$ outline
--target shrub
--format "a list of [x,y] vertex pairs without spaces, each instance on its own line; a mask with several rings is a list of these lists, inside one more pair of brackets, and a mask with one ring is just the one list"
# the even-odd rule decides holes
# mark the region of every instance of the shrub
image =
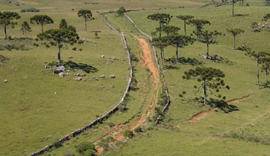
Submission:
[[95,145],[91,143],[87,142],[81,142],[77,147],[76,145],[76,150],[78,153],[85,154],[87,150],[87,153],[91,153],[88,151],[93,151],[95,154]]
[[136,54],[130,53],[130,59],[135,62],[138,62],[139,61],[137,57],[134,55]]
[[74,156],[74,154],[70,151],[66,151],[62,154],[65,156]]
[[119,15],[123,15],[126,11],[124,7],[120,7],[119,10],[118,9],[116,13]]
[[41,10],[34,8],[30,8],[26,9],[21,9],[22,14],[24,12],[39,12]]
[[103,148],[105,151],[108,150],[109,147],[109,143],[116,141],[113,137],[110,136],[106,138],[101,140],[98,144],[99,147],[103,147]]
[[124,136],[130,138],[131,138],[135,135],[134,134],[131,130],[127,130],[124,132]]
[[116,125],[112,122],[107,122],[107,125],[110,127],[112,127]]
[[134,131],[138,133],[141,132],[143,132],[141,126],[139,126],[135,128]]

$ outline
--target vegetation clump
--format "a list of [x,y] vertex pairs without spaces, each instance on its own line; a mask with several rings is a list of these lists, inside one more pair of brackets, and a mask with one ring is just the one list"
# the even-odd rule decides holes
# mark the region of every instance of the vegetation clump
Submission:
[[39,12],[40,10],[33,7],[31,8],[21,9],[21,13],[30,12]]

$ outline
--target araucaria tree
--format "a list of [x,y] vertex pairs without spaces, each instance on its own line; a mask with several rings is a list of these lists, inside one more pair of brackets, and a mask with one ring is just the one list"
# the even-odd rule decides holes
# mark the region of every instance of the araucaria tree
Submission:
[[214,40],[213,40],[216,36],[221,35],[223,34],[217,31],[212,31],[214,32],[209,31],[205,30],[207,31],[196,31],[194,32],[200,39],[205,40],[205,41],[207,45],[207,49],[206,58],[209,58],[209,45],[210,43],[214,43]]
[[176,16],[177,18],[183,20],[184,22],[184,31],[186,37],[186,21],[194,18],[194,16],[190,15],[180,15]]
[[[187,24],[190,24],[196,27],[196,32],[200,32],[202,30],[203,26],[207,24],[210,25],[212,24],[209,22],[209,21],[201,19],[192,19],[188,21]],[[196,34],[197,36],[197,42],[199,37],[199,36]]]
[[193,44],[195,39],[191,38],[190,36],[176,35],[172,35],[164,37],[165,39],[164,38],[165,42],[167,40],[170,45],[175,45],[176,49],[176,63],[178,63],[178,49],[179,47],[183,47],[189,45],[189,44]]
[[79,10],[77,14],[78,14],[78,17],[83,17],[85,22],[85,30],[87,33],[87,21],[94,20],[94,18],[92,16],[92,12],[89,10],[88,10],[82,9],[84,10]]
[[168,24],[170,21],[172,17],[170,14],[161,13],[157,13],[157,14],[148,15],[147,18],[153,20],[160,22],[159,23],[159,31],[160,29],[159,33],[159,37],[161,37],[161,34],[162,26]]
[[52,46],[56,46],[58,49],[58,65],[60,65],[61,60],[60,51],[63,46],[63,43],[72,45],[78,42],[79,41],[79,37],[77,33],[73,31],[71,31],[67,29],[51,29],[37,35],[37,37],[41,40],[46,40],[50,42],[48,43],[50,44],[45,43],[46,47],[50,47],[49,44],[51,45]]
[[257,64],[257,81],[258,89],[260,89],[259,73],[259,64],[263,63],[262,62],[262,60],[263,60],[270,57],[270,54],[262,51],[260,52],[251,51],[247,51],[246,55],[250,56],[252,59],[256,60]]
[[19,14],[15,12],[3,11],[5,12],[0,12],[0,27],[4,29],[5,39],[6,41],[7,39],[7,27],[10,26],[13,28],[15,27],[13,26],[17,24],[17,22],[13,22],[13,20],[16,20],[21,18],[21,16],[19,16]]
[[[228,89],[230,88],[228,85],[225,87],[225,83],[223,79],[221,79],[225,77],[225,75],[221,70],[209,67],[197,67],[195,70],[191,69],[189,71],[185,71],[184,74],[183,79],[187,79],[188,80],[193,79],[197,79],[198,82],[202,82],[201,86],[198,89],[198,90],[202,88],[203,88],[203,96],[204,102],[203,100],[203,105],[206,105],[207,101],[207,90],[211,94],[216,96],[212,91],[214,88],[216,92],[219,92],[219,89],[226,88]],[[224,101],[226,97],[224,96],[219,95],[216,97],[223,98]]]
[[30,19],[30,23],[33,24],[34,24],[35,21],[36,24],[40,24],[41,26],[41,31],[43,34],[43,26],[47,24],[53,24],[54,22],[51,17],[50,17],[46,15],[36,15],[31,18]]
[[169,46],[169,45],[166,41],[164,37],[162,38],[153,38],[153,45],[159,48],[161,52],[161,62],[160,60],[161,64],[161,69],[163,69],[164,57],[164,51],[165,47]]
[[236,36],[242,34],[240,33],[244,33],[244,30],[240,29],[227,29],[227,31],[233,35],[234,40],[232,41],[234,41],[234,45],[233,47],[235,50],[235,40]]
[[[31,32],[32,31],[30,26],[29,25],[27,21],[24,21],[21,26],[20,32],[21,30],[23,33],[23,35],[27,33],[25,32]],[[27,35],[26,34],[26,36],[27,36]]]

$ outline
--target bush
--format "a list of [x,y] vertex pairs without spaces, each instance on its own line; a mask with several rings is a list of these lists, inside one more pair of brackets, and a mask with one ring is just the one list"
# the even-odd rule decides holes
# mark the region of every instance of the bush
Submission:
[[74,154],[70,151],[66,151],[62,154],[65,156],[74,156]]
[[130,138],[131,138],[135,135],[134,134],[131,130],[127,130],[124,132],[124,136]]
[[102,147],[106,152],[108,150],[109,146],[110,143],[116,141],[113,137],[110,136],[106,138],[101,140],[98,144],[99,147]]
[[141,126],[139,126],[135,128],[134,131],[138,133],[141,132],[143,132]]
[[116,13],[119,15],[123,15],[126,11],[124,7],[120,7],[119,10],[118,9]]
[[135,62],[138,62],[139,61],[137,57],[134,55],[136,54],[130,53],[130,59]]
[[30,8],[26,9],[21,9],[22,14],[24,12],[39,12],[41,10],[34,8]]
[[93,151],[95,154],[95,145],[91,143],[87,142],[82,142],[77,146],[76,147],[76,151],[79,153],[84,154],[87,153],[85,152],[90,153],[89,151]]

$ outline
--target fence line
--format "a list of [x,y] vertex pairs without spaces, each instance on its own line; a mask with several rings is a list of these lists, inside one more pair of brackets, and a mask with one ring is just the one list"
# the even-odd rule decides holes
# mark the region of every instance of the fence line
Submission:
[[[161,69],[160,70],[160,66],[158,62],[158,58],[156,50],[154,46],[152,46],[152,50],[153,49],[156,62],[157,66],[158,66],[159,72],[162,78],[163,84],[165,86],[166,90],[165,89],[167,100],[166,104],[163,108],[162,111],[163,115],[165,112],[168,108],[170,104],[170,99],[169,92],[165,79],[164,75]],[[128,15],[124,14],[127,19],[133,24],[140,33],[148,38],[151,43],[152,43],[152,37],[140,30],[139,28]],[[159,123],[160,119],[162,116],[162,115],[159,115],[156,120],[155,123],[157,125]]]
[[[91,123],[81,128],[76,130],[69,134],[68,134],[61,138],[57,141],[56,142],[46,146],[38,151],[31,154],[28,156],[37,156],[44,153],[45,152],[54,147],[57,147],[58,145],[63,143],[69,140],[73,137],[75,137],[83,132],[88,129],[89,129],[99,123],[106,119],[113,113],[118,110],[119,105],[123,102],[126,96],[130,89],[130,85],[132,80],[133,73],[132,64],[131,66],[130,52],[128,51],[127,44],[125,36],[123,32],[121,32],[121,36],[123,41],[127,55],[129,67],[130,72],[129,75],[128,84],[125,91],[123,96],[119,103],[112,109],[102,116],[103,117],[98,118]],[[99,14],[99,15],[101,18],[108,26],[109,27],[117,33],[120,33],[106,21],[102,15],[103,13]]]

